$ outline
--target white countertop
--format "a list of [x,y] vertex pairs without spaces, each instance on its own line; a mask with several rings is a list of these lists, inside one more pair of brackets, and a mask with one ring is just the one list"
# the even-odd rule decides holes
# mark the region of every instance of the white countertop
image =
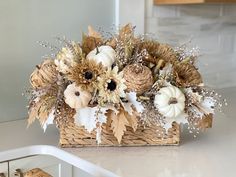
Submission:
[[[220,177],[224,176],[231,177],[235,176],[236,152],[236,137],[235,139],[236,131],[236,88],[229,88],[220,92],[228,99],[229,106],[225,108],[225,115],[221,114],[217,114],[213,128],[195,138],[185,132],[182,133],[181,144],[180,146],[165,146],[143,147],[100,147],[90,148],[62,149],[65,151],[70,153],[65,153],[66,156],[79,160],[84,162],[84,166],[77,165],[82,168],[86,168],[85,170],[90,167],[95,171],[101,169],[100,176],[116,176],[112,174],[124,177],[209,177]],[[20,121],[17,121],[0,124],[0,151],[18,148],[23,146],[40,145],[47,145],[56,146],[59,138],[59,134],[56,128],[52,126],[50,126],[45,134],[38,124],[34,124],[28,129],[26,129],[26,123],[25,119]],[[56,154],[64,153],[62,150],[58,150]],[[71,162],[69,158],[67,160]]]

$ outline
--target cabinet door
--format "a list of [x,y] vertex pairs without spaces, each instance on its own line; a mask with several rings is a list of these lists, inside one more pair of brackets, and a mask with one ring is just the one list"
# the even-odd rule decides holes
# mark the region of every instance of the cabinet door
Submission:
[[3,176],[7,177],[8,175],[8,164],[6,163],[0,163],[0,177],[4,177]]
[[28,171],[34,168],[40,168],[44,171],[48,173],[54,177],[72,177],[72,166],[69,164],[56,158],[49,156],[41,155],[37,155],[39,156],[34,156],[16,160],[10,162],[9,166],[10,172],[10,177],[15,177],[14,174],[16,170],[16,169],[20,169],[23,173],[24,172]]

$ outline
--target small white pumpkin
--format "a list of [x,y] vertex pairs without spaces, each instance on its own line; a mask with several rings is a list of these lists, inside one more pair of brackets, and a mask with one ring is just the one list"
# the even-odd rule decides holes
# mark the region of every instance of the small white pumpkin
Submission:
[[96,48],[89,53],[86,57],[86,58],[90,60],[94,60],[98,63],[100,63],[101,62],[104,67],[111,67],[112,65],[115,61],[115,51],[112,47],[104,45],[105,46],[101,46]]
[[160,89],[155,97],[154,102],[155,107],[157,108],[162,115],[168,118],[175,118],[181,114],[183,113],[185,106],[185,97],[181,90],[174,86],[169,86]]
[[89,92],[81,89],[81,87],[76,86],[74,82],[73,84],[68,85],[64,92],[65,102],[72,108],[77,109],[87,107],[90,100],[91,100],[92,96]]

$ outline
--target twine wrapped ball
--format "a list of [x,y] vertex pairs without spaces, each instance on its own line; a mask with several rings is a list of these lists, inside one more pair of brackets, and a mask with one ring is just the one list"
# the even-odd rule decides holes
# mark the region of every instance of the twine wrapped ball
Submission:
[[55,65],[53,60],[51,59],[46,59],[44,62],[39,65],[37,65],[35,70],[33,72],[30,77],[30,82],[33,88],[37,89],[44,88],[56,82],[57,78],[58,71],[56,69],[56,65]]
[[140,95],[149,90],[152,86],[154,81],[151,70],[147,67],[140,64],[130,64],[132,65],[127,65],[123,70],[124,79],[127,81],[125,83],[127,87],[127,91],[134,91],[139,95]]

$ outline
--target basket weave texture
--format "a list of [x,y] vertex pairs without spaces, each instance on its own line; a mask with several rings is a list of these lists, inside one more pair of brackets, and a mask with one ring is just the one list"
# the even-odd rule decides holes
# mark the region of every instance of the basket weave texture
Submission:
[[180,128],[177,123],[173,123],[172,128],[169,129],[167,133],[163,134],[157,132],[163,132],[163,128],[160,126],[155,126],[145,127],[139,126],[135,132],[133,130],[131,127],[125,127],[127,128],[122,138],[121,143],[118,142],[111,129],[111,127],[104,125],[102,126],[101,143],[98,145],[96,141],[96,132],[94,131],[90,133],[82,127],[76,125],[72,122],[67,122],[66,124],[62,124],[59,128],[60,134],[60,147],[73,147],[96,146],[134,146],[157,145],[178,145],[180,140]]
[[23,176],[24,177],[53,177],[39,168],[34,168],[36,169],[33,169],[24,173]]

